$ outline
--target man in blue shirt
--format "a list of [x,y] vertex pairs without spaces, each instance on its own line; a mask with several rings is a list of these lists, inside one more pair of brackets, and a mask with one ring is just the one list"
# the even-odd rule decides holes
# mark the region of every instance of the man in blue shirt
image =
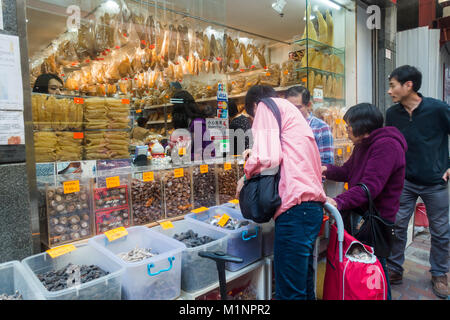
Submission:
[[285,98],[296,106],[300,111],[308,123],[312,130],[320,153],[322,164],[334,164],[334,150],[332,133],[330,127],[322,120],[313,116],[309,110],[312,105],[310,93],[307,88],[300,86],[296,86],[287,90]]

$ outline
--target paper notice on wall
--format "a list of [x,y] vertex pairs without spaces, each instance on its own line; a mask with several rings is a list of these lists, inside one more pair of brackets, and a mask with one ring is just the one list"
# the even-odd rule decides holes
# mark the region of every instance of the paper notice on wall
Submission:
[[20,55],[19,38],[16,36],[4,35],[0,35],[0,106],[0,110],[23,110],[23,91],[21,71]]
[[24,126],[23,111],[0,111],[0,145],[16,145],[25,144],[24,131]]

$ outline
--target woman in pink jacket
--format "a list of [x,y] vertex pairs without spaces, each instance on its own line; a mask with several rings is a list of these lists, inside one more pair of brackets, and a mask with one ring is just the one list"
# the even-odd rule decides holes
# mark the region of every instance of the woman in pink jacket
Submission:
[[[314,286],[313,254],[314,244],[321,227],[323,216],[323,205],[326,201],[326,196],[322,186],[321,161],[319,151],[312,130],[298,109],[287,100],[278,98],[273,88],[265,86],[254,86],[247,92],[245,107],[248,114],[254,118],[252,130],[254,144],[252,150],[245,152],[245,156],[249,155],[244,170],[245,174],[238,183],[237,194],[242,188],[244,179],[248,179],[266,169],[280,167],[279,193],[282,203],[274,215],[275,223],[274,263],[276,287],[276,299],[295,300],[315,299]],[[279,132],[279,126],[272,112],[261,100],[269,97],[273,98],[281,113],[281,142]]]

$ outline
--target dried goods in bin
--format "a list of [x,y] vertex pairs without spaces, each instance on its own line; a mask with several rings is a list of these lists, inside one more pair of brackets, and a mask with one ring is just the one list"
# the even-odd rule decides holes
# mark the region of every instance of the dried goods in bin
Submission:
[[65,267],[58,270],[53,270],[43,273],[37,274],[38,279],[39,279],[47,290],[53,292],[63,290],[79,284],[86,283],[110,274],[106,271],[95,265],[78,265],[70,263],[65,266]]
[[173,237],[174,239],[184,243],[185,244],[187,248],[192,248],[206,244],[215,240],[215,239],[212,238],[208,236],[200,236],[192,230],[191,229],[186,232],[182,232],[179,234],[175,234]]
[[235,199],[236,190],[237,184],[237,166],[235,163],[231,163],[231,169],[230,165],[225,163],[226,164],[219,164],[217,167],[219,195],[219,203],[221,204],[229,202],[231,200]]
[[96,188],[94,191],[94,209],[95,211],[125,206],[128,206],[128,187],[125,185],[113,188]]
[[80,185],[80,192],[64,194],[64,187],[48,188],[46,192],[48,223],[49,236],[50,246],[53,246],[86,238],[92,236],[91,224],[91,220],[88,191],[85,186]]
[[[181,177],[175,177],[175,170],[167,170],[162,172],[162,178],[164,186],[164,196],[166,208],[166,218],[170,218],[182,215],[189,213],[192,209],[191,196],[191,181],[189,172],[187,168],[179,168],[184,170]],[[177,171],[181,176],[181,170]]]
[[23,300],[23,298],[22,294],[18,291],[16,290],[14,294],[15,295],[0,294],[0,301],[3,300]]
[[116,255],[121,259],[126,262],[138,262],[152,257],[158,255],[158,253],[151,249],[142,249],[137,247],[127,252],[123,252]]
[[[203,167],[197,166],[193,168],[193,180],[194,206],[195,208],[204,207],[210,207],[216,205],[216,191],[215,170],[213,166],[204,165],[208,167]],[[201,171],[206,171],[207,168],[207,172],[202,173]]]
[[120,227],[124,227],[126,228],[130,226],[130,220],[128,207],[124,208],[116,209],[106,211],[96,212],[95,216],[96,222],[96,230],[97,234],[101,234],[110,230],[115,229]]
[[165,218],[164,211],[162,204],[162,191],[160,179],[155,172],[155,180],[146,182],[137,179],[133,179],[131,185],[131,197],[133,212],[133,219],[134,225],[141,225],[151,223]]

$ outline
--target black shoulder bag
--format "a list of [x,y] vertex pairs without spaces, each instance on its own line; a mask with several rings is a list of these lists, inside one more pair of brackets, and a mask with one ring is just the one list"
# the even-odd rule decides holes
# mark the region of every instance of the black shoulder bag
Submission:
[[[239,196],[239,202],[241,211],[244,217],[257,223],[265,223],[270,221],[281,204],[281,199],[279,195],[278,188],[280,177],[279,165],[277,168],[267,170],[245,181]],[[278,123],[280,131],[280,144],[281,142],[281,115],[275,102],[270,98],[261,100],[273,113]]]
[[355,228],[356,232],[352,235],[359,241],[374,248],[375,255],[379,257],[387,257],[390,255],[393,241],[395,236],[394,225],[391,223],[380,217],[379,213],[374,204],[368,187],[364,184],[359,184],[365,192],[369,201],[368,210],[362,215],[362,219],[357,228]]

